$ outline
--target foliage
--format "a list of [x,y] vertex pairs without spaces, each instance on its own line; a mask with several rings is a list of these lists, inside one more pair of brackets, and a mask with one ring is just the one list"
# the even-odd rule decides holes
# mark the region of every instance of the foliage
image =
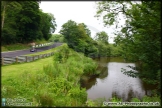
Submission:
[[[97,2],[97,10],[96,17],[101,17],[101,13],[103,16],[103,22],[105,26],[109,26],[115,24],[118,28],[119,16],[121,12],[125,19],[125,25],[123,25],[121,31],[118,32],[115,41],[117,46],[120,46],[121,48],[120,52],[123,57],[127,60],[133,62],[137,62],[139,63],[138,68],[130,67],[136,71],[139,71],[139,73],[135,75],[140,77],[143,78],[145,82],[150,83],[156,84],[160,82],[158,72],[161,71],[161,58],[161,46],[161,35],[160,37],[161,30],[160,25],[161,27],[160,17],[161,9],[160,11],[161,3],[158,1],[151,1],[147,2],[143,1],[138,2],[130,1],[118,1],[120,2],[112,1],[100,1],[102,2]],[[131,75],[132,72],[125,72],[126,74]]]
[[103,31],[96,34],[96,40],[93,40],[90,36],[90,31],[84,23],[80,23],[78,24],[74,21],[70,20],[68,21],[62,25],[62,29],[60,31],[60,35],[61,33],[64,37],[69,47],[75,50],[75,51],[84,53],[87,56],[92,57],[111,56],[111,50],[112,50],[108,44],[108,37],[107,33]]
[[41,14],[41,18],[40,29],[44,39],[47,40],[51,38],[53,32],[54,33],[55,32],[57,24],[56,26],[56,24],[55,19],[53,14],[49,13],[43,13],[40,9]]
[[2,31],[2,43],[5,44],[11,44],[19,42],[20,43],[25,43],[33,41],[38,40],[46,39],[47,40],[51,37],[51,33],[55,33],[54,32],[56,28],[56,24],[55,20],[54,15],[53,15],[49,13],[45,13],[40,10],[38,1],[3,1],[1,10],[2,9],[1,13],[2,19],[2,27],[1,25]]
[[59,61],[57,62],[62,63],[66,62],[69,57],[70,50],[69,49],[67,45],[65,44],[55,53],[54,60],[55,61]]
[[51,42],[65,42],[64,36],[60,34],[52,34],[52,37],[48,40]]
[[121,56],[121,52],[122,50],[120,46],[116,46],[115,44],[109,44],[110,52],[111,50],[110,55],[113,56]]
[[95,40],[96,40],[103,43],[108,44],[108,41],[109,37],[105,31],[101,31],[101,32],[96,33]]
[[[85,87],[84,89],[80,88],[80,78],[82,74],[86,73],[88,73],[83,70],[91,70],[90,66],[94,71],[97,64],[90,58],[85,57],[83,53],[79,53],[75,52],[71,49],[69,49],[67,45],[61,45],[58,51],[63,58],[62,60],[65,62],[59,63],[58,61],[60,60],[53,58],[57,58],[57,54],[52,57],[47,58],[43,59],[30,63],[18,64],[16,65],[2,66],[2,97],[9,98],[18,98],[19,96],[23,97],[27,99],[27,102],[33,102],[32,105],[35,106],[51,107],[58,106],[85,106],[86,101],[87,99],[87,95]],[[91,71],[88,72],[92,74],[96,72],[90,72]],[[32,68],[30,72],[28,71]],[[68,57],[65,55],[68,54]],[[69,51],[69,53],[66,52]],[[66,61],[63,60],[65,60],[66,57]]]
[[95,106],[95,102],[91,100],[87,100],[86,105],[89,107],[91,107]]
[[[62,29],[60,31],[60,35],[61,33],[64,37],[69,47],[74,49],[76,51],[85,53],[86,51],[89,52],[91,51],[86,47],[88,47],[88,43],[87,42],[93,39],[89,36],[87,35],[90,35],[90,31],[84,23],[77,24],[75,21],[69,20],[68,22],[62,25]],[[93,53],[93,50],[92,51]]]

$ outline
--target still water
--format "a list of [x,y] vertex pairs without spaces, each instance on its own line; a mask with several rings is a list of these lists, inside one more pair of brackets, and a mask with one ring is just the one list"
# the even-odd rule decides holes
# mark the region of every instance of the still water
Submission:
[[99,98],[104,98],[107,100],[109,99],[115,94],[117,97],[122,98],[123,101],[130,101],[130,99],[136,97],[140,99],[145,95],[147,94],[148,95],[151,93],[149,88],[143,84],[141,80],[139,78],[135,78],[129,77],[121,72],[121,68],[123,68],[127,70],[129,70],[131,69],[127,67],[128,65],[132,66],[136,66],[135,65],[134,63],[126,63],[123,59],[115,57],[116,58],[106,58],[94,59],[99,65],[98,71],[99,69],[101,72],[100,76],[96,78],[94,78],[85,83],[84,82],[83,88],[84,86],[87,90],[88,95],[88,99],[92,99],[93,100]]

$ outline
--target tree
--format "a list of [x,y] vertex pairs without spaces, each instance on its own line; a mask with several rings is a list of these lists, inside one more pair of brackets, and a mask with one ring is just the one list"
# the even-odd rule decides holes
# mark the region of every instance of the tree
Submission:
[[91,36],[91,32],[87,26],[88,25],[83,24],[85,23],[79,23],[82,24],[86,33],[90,38]]
[[1,13],[2,11],[1,17],[2,15],[2,21],[1,22],[2,26],[1,24],[1,29],[3,29],[4,22],[5,16],[5,12],[7,1],[2,1],[1,4],[2,2],[2,6],[1,11],[2,9]]
[[[17,18],[17,17],[19,13],[22,9],[22,7],[20,3],[15,1],[10,2],[4,1],[2,1],[3,4],[3,2],[7,4],[3,5],[6,7],[4,8],[6,9],[2,10],[2,33],[1,38],[2,36],[2,41],[3,45],[5,43],[9,44],[10,43],[15,43],[17,40],[17,35],[19,31],[18,29],[17,20],[16,22]],[[5,17],[5,21],[4,23],[4,19]],[[11,40],[13,41],[10,41]]]
[[41,18],[39,11],[39,5],[37,1],[19,1],[20,5],[21,3],[22,9],[19,13],[19,16],[17,16],[17,21],[16,21],[18,25],[19,30],[18,37],[18,41],[21,42],[27,42],[35,40],[39,37],[40,24]]
[[41,16],[40,29],[44,39],[47,40],[51,38],[53,32],[54,33],[55,32],[57,25],[55,21],[55,18],[53,14],[49,13],[43,13],[40,9],[40,11],[41,15],[40,13]]
[[58,32],[64,36],[67,43],[70,48],[73,48],[77,45],[78,41],[77,39],[79,36],[77,24],[75,21],[69,20],[68,19],[67,23],[63,24],[61,30]]
[[105,26],[109,26],[115,24],[116,22],[116,26],[119,20],[119,13],[122,13],[126,20],[125,19],[125,24],[122,28],[117,34],[115,41],[117,45],[121,46],[122,50],[121,54],[124,57],[128,60],[134,62],[138,62],[139,64],[138,66],[134,67],[129,67],[136,71],[140,71],[138,72],[139,73],[130,71],[126,72],[126,70],[124,73],[130,76],[136,77],[137,75],[141,77],[145,82],[150,83],[157,83],[159,82],[158,73],[161,72],[161,58],[161,46],[160,48],[161,42],[161,35],[160,37],[161,29],[161,23],[160,19],[161,7],[161,3],[158,1],[143,1],[139,2],[127,1],[128,2],[121,1],[117,2],[113,1],[103,1],[97,3],[98,9],[97,7],[97,12],[96,17],[100,17],[102,12],[106,12],[103,16],[103,22]]
[[[21,43],[30,42],[39,39],[44,39],[48,40],[51,36],[52,33],[54,33],[57,25],[56,24],[54,16],[50,13],[46,13],[42,12],[39,8],[39,1],[35,0],[37,1],[2,1],[2,5],[1,9],[2,21],[1,19],[2,24],[1,29],[2,27],[2,43],[5,44],[10,44],[18,42]],[[5,22],[4,20],[5,18]]]
[[102,42],[106,44],[108,44],[108,38],[109,38],[106,32],[105,31],[101,31],[101,32],[96,33],[95,40],[98,41]]
[[69,47],[74,49],[75,51],[82,52],[87,56],[90,54],[93,54],[97,52],[97,49],[93,43],[93,40],[89,35],[90,32],[86,32],[88,31],[88,28],[85,27],[88,27],[84,24],[82,23],[77,24],[75,21],[69,20],[64,24],[63,24],[61,29],[59,33],[63,35]]
[[1,24],[2,22],[1,29],[3,29],[4,23],[5,18],[6,8],[10,3],[14,2],[15,3],[14,1],[4,1],[0,2],[2,3],[1,7],[2,5],[1,9],[1,13],[2,19]]

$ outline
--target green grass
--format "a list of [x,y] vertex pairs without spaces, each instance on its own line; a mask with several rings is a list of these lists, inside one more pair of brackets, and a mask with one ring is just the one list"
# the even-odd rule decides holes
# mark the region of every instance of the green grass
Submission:
[[[20,50],[26,49],[30,49],[31,46],[29,44],[25,44],[17,43],[16,44],[4,45],[1,46],[1,52],[9,51]],[[48,41],[42,40],[36,40],[35,43],[37,44],[41,44],[48,43]]]
[[25,71],[26,71],[30,70],[30,73],[34,74],[37,72],[35,71],[40,71],[40,73],[43,69],[43,65],[45,65],[47,63],[52,63],[52,57],[47,57],[49,58],[45,58],[41,59],[31,62],[18,64],[2,66],[1,69],[2,74],[1,72],[2,82],[4,81],[2,80],[8,77],[20,77],[17,75],[19,75]]
[[83,54],[75,52],[71,49],[67,48],[66,44],[61,46],[60,47],[56,53],[52,56],[47,58],[36,60],[37,61],[27,63],[10,65],[6,66],[2,66],[1,69],[2,80],[1,87],[2,92],[1,96],[4,98],[19,98],[21,97],[26,99],[26,102],[32,102],[33,107],[34,106],[85,106],[85,103],[87,99],[87,94],[85,89],[80,89],[80,83],[79,83],[81,75],[85,73],[88,74],[92,73],[93,74],[95,72],[89,72],[95,69],[97,65],[93,60],[84,56]]
[[[44,64],[48,63],[52,63],[52,61],[53,57],[50,57],[41,59],[31,62],[18,64],[2,66],[2,68],[1,68],[3,73],[1,74],[3,78],[7,78],[6,77],[5,75],[10,76],[8,77],[15,76],[20,75],[18,74],[25,72],[23,71],[27,71],[31,69],[32,69],[31,71],[34,75],[34,72],[42,70],[42,69],[44,69],[39,67],[43,67]],[[36,53],[37,54],[30,54],[33,55],[43,54],[53,51],[55,51],[62,47],[63,46],[58,46],[58,47],[50,49],[51,50],[48,50]]]
[[7,51],[12,51],[16,50],[29,49],[30,47],[30,45],[26,44],[16,43],[18,44],[14,44],[1,46],[1,50],[2,52]]

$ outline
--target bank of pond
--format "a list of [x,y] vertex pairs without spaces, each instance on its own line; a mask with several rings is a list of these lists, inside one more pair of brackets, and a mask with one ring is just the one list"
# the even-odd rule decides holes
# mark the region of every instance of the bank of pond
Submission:
[[[53,59],[53,63],[45,63],[42,72],[36,72],[36,74],[33,74],[29,71],[25,71],[19,76],[22,78],[18,79],[7,78],[2,84],[2,98],[26,98],[26,102],[32,102],[32,106],[80,106],[84,107],[89,106],[103,106],[103,101],[114,101],[112,102],[119,101],[135,101],[156,102],[160,102],[160,97],[158,96],[153,96],[152,90],[155,89],[153,86],[149,87],[150,86],[145,86],[139,78],[132,78],[125,75],[119,70],[122,68],[130,69],[125,66],[130,65],[134,66],[134,63],[127,63],[123,61],[123,59],[117,57],[94,59],[85,57],[83,53],[74,52],[73,50],[68,48],[67,45],[63,45],[54,55],[51,59]],[[148,97],[152,96],[154,97]]]

